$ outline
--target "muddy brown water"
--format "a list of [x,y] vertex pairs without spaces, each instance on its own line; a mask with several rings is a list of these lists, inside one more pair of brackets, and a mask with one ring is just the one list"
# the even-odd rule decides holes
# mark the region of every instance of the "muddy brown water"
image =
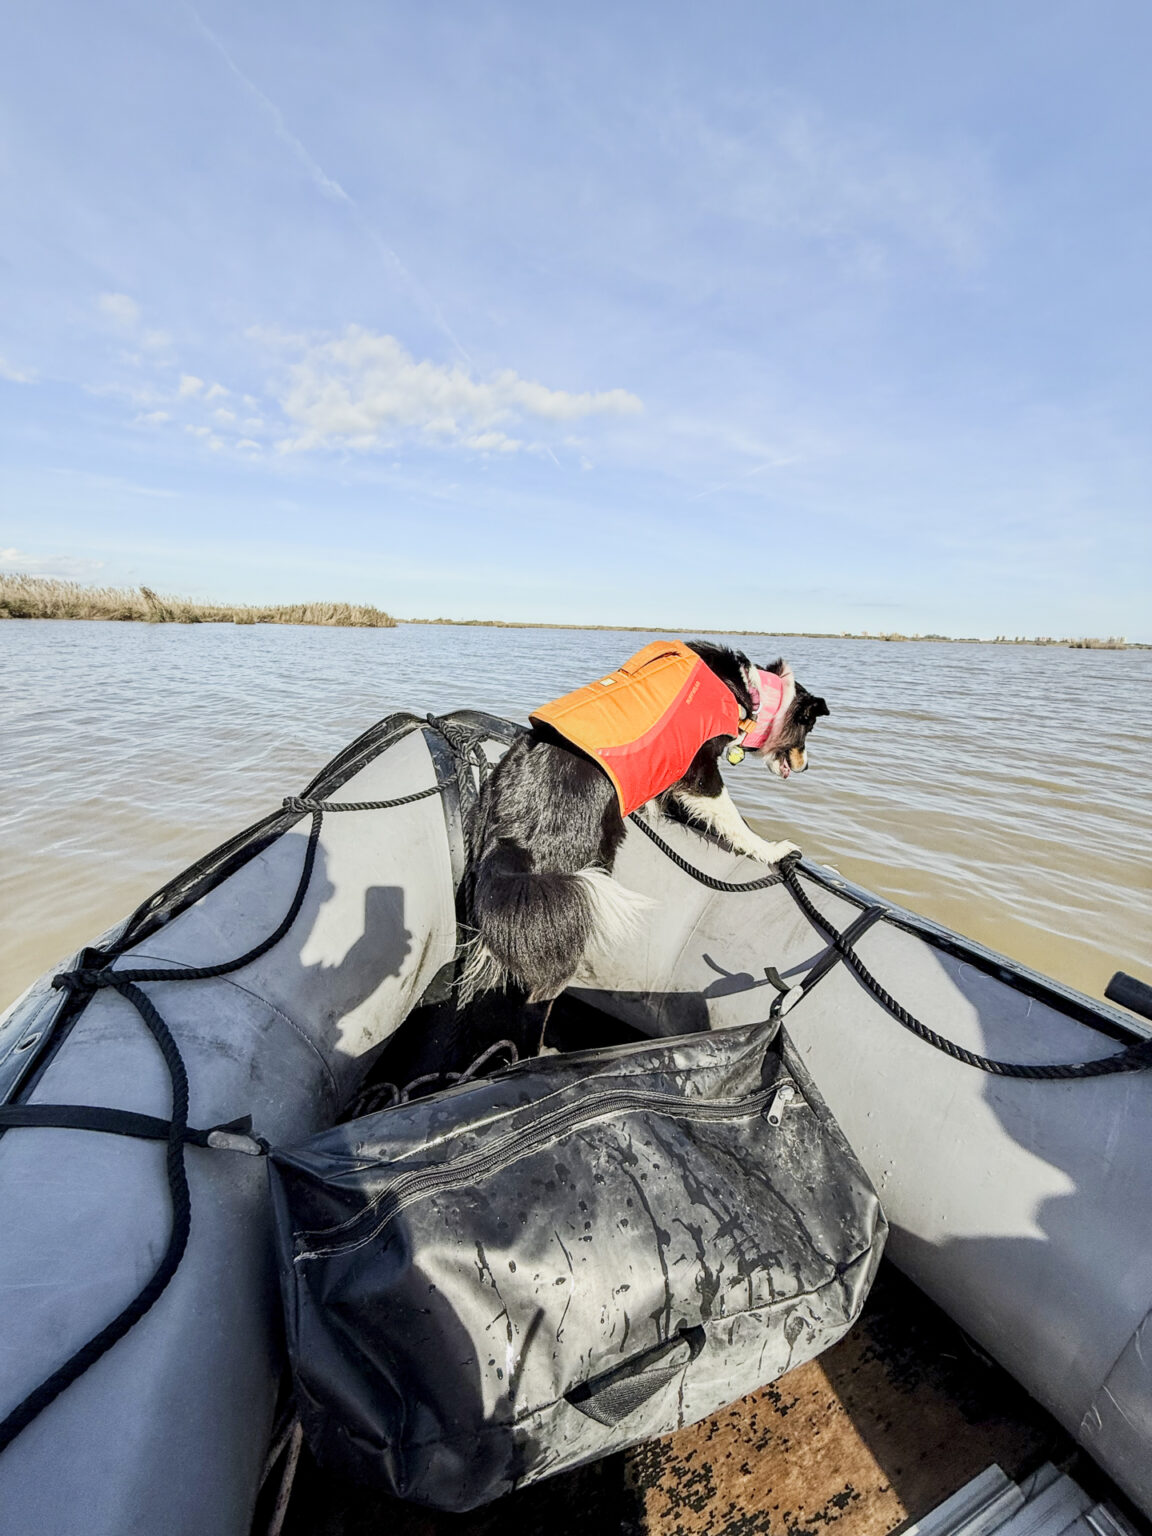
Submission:
[[[410,626],[381,630],[11,620],[0,625],[0,1008],[47,968],[115,922],[190,860],[275,806],[371,721],[399,708],[440,712],[469,705],[523,720],[531,707],[617,666],[652,636],[632,633]],[[786,837],[866,886],[1098,997],[1115,969],[1152,974],[1152,653],[849,640],[734,637],[759,662],[783,653],[833,710],[811,737],[811,771],[781,784],[752,759],[728,774],[733,795],[753,824],[769,837]]]

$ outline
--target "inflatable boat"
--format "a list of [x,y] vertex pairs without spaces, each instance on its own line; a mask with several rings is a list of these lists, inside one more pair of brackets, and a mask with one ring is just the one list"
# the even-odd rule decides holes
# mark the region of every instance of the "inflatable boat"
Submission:
[[[346,1117],[398,1031],[450,1009],[472,814],[485,773],[520,728],[465,710],[443,719],[389,716],[347,748],[302,792],[175,878],[122,923],[33,985],[0,1020],[0,1286],[0,1498],[4,1527],[31,1536],[73,1536],[80,1512],[91,1536],[246,1536],[270,1445],[284,1358],[264,1150],[295,1145]],[[1139,1508],[1152,1516],[1152,1181],[1146,1176],[1152,1117],[1152,1030],[1136,1013],[1089,999],[862,890],[810,861],[768,871],[675,823],[632,817],[615,874],[654,901],[628,947],[575,979],[570,1003],[638,1036],[668,1036],[786,1016],[789,1035],[885,1203],[891,1259],[1057,1418]]]

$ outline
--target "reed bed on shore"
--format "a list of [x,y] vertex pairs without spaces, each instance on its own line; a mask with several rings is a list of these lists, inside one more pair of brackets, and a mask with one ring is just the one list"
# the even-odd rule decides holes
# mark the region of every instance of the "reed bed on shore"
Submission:
[[187,623],[282,624],[346,627],[395,627],[396,619],[374,606],[342,603],[314,603],[283,605],[218,605],[159,595],[145,585],[138,588],[97,587],[61,580],[0,572],[0,619],[67,619]]
[[[281,605],[218,605],[159,595],[146,585],[138,588],[97,587],[59,579],[0,572],[0,619],[80,619],[174,623],[274,624],[393,628],[398,620],[374,606],[343,603],[316,603]],[[1034,646],[1057,646],[1087,650],[1150,649],[1149,645],[1116,637],[996,636],[992,642],[937,633],[838,632],[772,632],[783,637],[860,639],[895,642],[981,643]],[[649,632],[662,626],[584,625],[569,623],[440,618],[403,620],[410,624],[519,629],[562,629]],[[663,627],[666,633],[729,633],[675,625]]]

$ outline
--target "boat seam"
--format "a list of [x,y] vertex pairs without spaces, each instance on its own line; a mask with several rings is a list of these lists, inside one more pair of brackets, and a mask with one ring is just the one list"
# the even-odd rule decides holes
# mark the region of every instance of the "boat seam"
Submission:
[[[328,1063],[320,1050],[310,1038],[304,1028],[275,1003],[227,975],[204,979],[220,981],[235,988],[261,1004],[285,1022],[315,1056],[319,1062],[327,1079],[330,1095],[336,1103],[340,1102],[341,1095],[339,1085]],[[132,958],[184,967],[188,962],[175,960],[165,956],[143,954]],[[173,975],[172,982],[182,979],[179,975]]]
[[221,980],[267,1007],[272,1013],[280,1018],[291,1028],[314,1055],[319,1062],[327,1079],[332,1099],[338,1104],[341,1097],[339,1085],[330,1067],[323,1054],[301,1025],[276,1004],[230,977],[226,976],[215,979]]

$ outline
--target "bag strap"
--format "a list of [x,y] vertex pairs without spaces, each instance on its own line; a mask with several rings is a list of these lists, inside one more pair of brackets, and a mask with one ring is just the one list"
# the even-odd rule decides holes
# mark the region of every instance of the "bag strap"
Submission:
[[[11,1128],[55,1128],[91,1131],[166,1142],[172,1137],[173,1126],[170,1120],[141,1113],[99,1106],[67,1104],[18,1104],[0,1107],[0,1130]],[[253,1134],[251,1117],[246,1115],[225,1123],[204,1129],[183,1126],[176,1129],[182,1142],[208,1148],[264,1155],[268,1150],[268,1142]]]

